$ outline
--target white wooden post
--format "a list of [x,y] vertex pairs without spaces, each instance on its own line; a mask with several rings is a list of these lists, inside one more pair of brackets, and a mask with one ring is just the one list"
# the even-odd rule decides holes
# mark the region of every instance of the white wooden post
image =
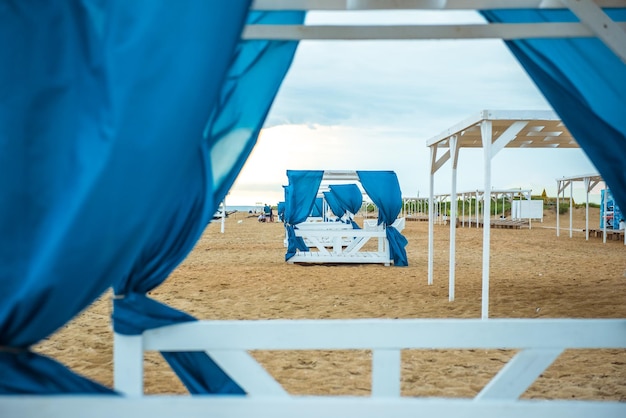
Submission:
[[574,181],[570,181],[570,193],[569,204],[570,202],[569,209],[570,212],[569,217],[569,237],[572,238],[573,234],[573,185]]
[[372,397],[400,397],[401,367],[401,354],[400,350],[390,350],[381,349],[377,350],[373,350],[372,357]]
[[491,198],[487,199],[486,194],[491,192],[491,184],[492,132],[492,125],[490,120],[484,120],[481,124],[482,141],[484,154],[484,186],[483,209],[483,253],[482,276],[482,290],[481,313],[481,319],[488,319],[489,303],[489,280],[490,258],[490,212]]
[[131,336],[114,333],[114,351],[113,355],[114,369],[114,388],[120,392],[127,396],[143,396],[143,340],[142,336]]

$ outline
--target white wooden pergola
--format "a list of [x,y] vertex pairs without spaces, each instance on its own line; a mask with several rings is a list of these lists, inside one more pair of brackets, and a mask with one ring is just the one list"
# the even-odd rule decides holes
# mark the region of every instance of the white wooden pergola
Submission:
[[[573,200],[573,184],[576,182],[582,181],[585,188],[586,198],[585,235],[587,240],[589,240],[589,194],[603,179],[599,174],[595,173],[596,174],[590,174],[568,177],[557,179],[557,198],[556,202],[557,208],[556,218],[557,222],[556,231],[558,237],[560,234],[559,198],[562,192],[563,194],[568,186],[570,190],[569,201],[570,206],[569,211],[570,215],[569,220],[569,237],[572,238],[573,234],[572,222]],[[606,243],[607,238],[606,221],[603,224],[603,242]],[[605,198],[601,203],[605,208],[606,212],[606,193]],[[626,245],[626,235],[623,243]]]
[[[456,201],[457,197],[456,185],[458,156],[461,148],[482,148],[484,153],[484,190],[491,190],[491,160],[502,148],[578,148],[578,145],[554,111],[506,111],[484,110],[426,141],[431,153],[430,181],[429,228],[428,246],[429,250],[428,261],[428,284],[433,284],[434,244],[433,220],[434,174],[450,159],[452,163],[451,201]],[[483,214],[483,256],[481,318],[488,319],[489,299],[490,216],[491,199],[484,199]],[[456,228],[450,228],[449,283],[449,299],[454,301],[455,269],[455,246]],[[457,216],[455,204],[450,207],[450,224],[455,225]],[[440,157],[438,154],[439,150],[446,150]]]
[[[594,174],[591,174],[561,178],[556,180],[557,182],[557,193],[556,204],[557,208],[556,213],[556,235],[560,237],[560,225],[559,198],[568,186],[570,190],[569,201],[570,206],[569,213],[569,237],[572,238],[573,234],[572,224],[573,200],[573,183],[580,181],[584,183],[586,198],[585,234],[588,241],[589,237],[589,194],[594,187],[602,181],[602,177],[598,173]],[[606,241],[606,233],[604,238]]]

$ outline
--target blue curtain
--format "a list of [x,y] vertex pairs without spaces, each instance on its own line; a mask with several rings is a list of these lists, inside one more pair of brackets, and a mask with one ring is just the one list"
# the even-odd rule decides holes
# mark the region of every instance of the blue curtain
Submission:
[[309,251],[308,247],[301,238],[295,236],[294,227],[297,224],[305,221],[310,214],[316,198],[323,175],[323,171],[288,170],[287,175],[289,184],[285,188],[285,227],[287,231],[288,243],[288,247],[285,259],[287,260],[294,256],[297,250],[304,251]]
[[340,206],[343,213],[337,215],[344,218],[345,223],[351,223],[353,227],[359,229],[359,227],[353,219],[353,215],[359,211],[363,202],[363,196],[361,191],[356,184],[342,184],[338,185],[329,185],[329,194],[335,197]]
[[277,213],[281,222],[284,222],[285,204],[284,200],[280,202],[278,202],[277,207]]
[[[216,201],[222,201],[230,189],[257,141],[258,136],[277,92],[292,62],[298,43],[294,41],[280,41],[250,40],[239,42],[236,53],[236,58],[229,71],[227,80],[221,92],[219,102],[206,126],[205,133],[211,148],[211,165],[213,173],[213,188]],[[251,12],[247,20],[248,24],[303,24],[306,12],[288,11]]]
[[[205,144],[210,150],[210,163],[212,184],[198,183],[193,195],[200,197],[208,194],[211,202],[222,201],[252,150],[271,104],[292,61],[298,42],[241,41],[238,45],[218,102],[204,131]],[[170,324],[196,320],[192,317],[148,298],[146,294],[162,283],[193,247],[208,220],[205,215],[214,213],[216,206],[204,213],[191,213],[186,217],[172,219],[164,234],[129,275],[115,285],[114,313],[113,318],[116,332],[133,335],[139,334],[146,330]],[[243,390],[204,352],[163,352],[163,356],[192,394],[212,393],[231,394],[244,394]],[[278,12],[266,13],[252,12],[247,19],[247,23],[303,23],[304,12]],[[267,204],[264,211],[269,214],[271,209]]]
[[402,208],[402,200],[400,186],[395,172],[389,171],[357,171],[361,184],[378,209],[378,224],[384,224],[386,227],[386,233],[390,248],[390,255],[394,262],[394,266],[407,266],[408,262],[405,248],[408,242],[406,238],[396,229],[391,226],[395,221]]
[[323,192],[324,199],[335,216],[339,218],[345,214],[345,210],[335,195],[328,191]]
[[172,6],[170,1],[22,1],[4,2],[0,16],[0,39],[7,41],[0,51],[0,162],[3,174],[0,180],[0,393],[112,392],[77,375],[58,363],[29,351],[30,346],[54,332],[119,279],[142,276],[157,280],[182,259],[218,205],[213,199],[208,145],[201,134],[216,102],[248,13],[249,0],[223,2],[191,1]]
[[319,197],[317,197],[314,201],[313,207],[312,207],[311,211],[310,216],[315,217],[322,217],[324,216],[324,212],[323,208],[324,204],[323,198]]
[[[598,38],[544,39],[507,41],[506,44],[550,103],[613,192],[619,206],[626,208],[626,65]],[[496,10],[481,12],[489,22],[523,23],[560,21],[565,22],[579,21],[577,17],[567,10]],[[604,10],[615,21],[626,22],[626,8]]]

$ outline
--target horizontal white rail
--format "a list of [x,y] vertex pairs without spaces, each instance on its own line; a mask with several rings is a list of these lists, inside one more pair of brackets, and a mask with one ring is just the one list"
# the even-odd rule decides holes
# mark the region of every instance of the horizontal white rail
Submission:
[[536,23],[448,24],[432,25],[380,26],[356,25],[249,25],[245,27],[242,35],[244,39],[286,40],[415,40],[438,39],[501,39],[505,40],[547,38],[598,37],[619,57],[626,63],[626,25],[622,22],[614,22],[602,8],[625,7],[624,1],[616,0],[599,1],[583,0],[406,0],[256,0],[252,6],[258,10],[330,10],[334,11],[351,10],[399,10],[403,9],[424,10],[478,10],[522,8],[534,9],[553,8],[569,9],[580,19],[581,23],[548,22]]
[[114,398],[102,396],[18,396],[12,397],[0,396],[0,409],[5,417],[72,418],[80,417],[101,418],[173,417],[198,418],[241,418],[246,417],[297,418],[405,418],[417,416],[443,418],[553,418],[557,417],[580,418],[600,417],[605,418],[623,418],[626,414],[626,404],[617,402],[549,401],[491,401],[475,402],[471,400],[442,399],[336,397],[295,397],[284,399],[229,398],[206,396],[184,397],[158,396],[142,398]]
[[[521,395],[565,348],[626,348],[626,319],[408,319],[402,320],[380,319],[355,319],[351,320],[280,320],[200,321],[151,330],[138,337],[116,336],[116,381],[121,378],[120,390],[131,395],[126,397],[86,396],[0,396],[0,412],[6,417],[111,417],[206,417],[208,413],[212,418],[241,417],[357,418],[383,418],[424,416],[481,418],[524,417],[626,417],[626,403],[609,401],[519,400]],[[251,367],[246,350],[359,349],[372,349],[372,397],[333,396],[321,397],[287,395],[263,368]],[[401,349],[468,349],[472,348],[494,348],[515,349],[519,352],[474,399],[407,398],[400,395]],[[142,364],[143,352],[148,350],[171,351],[206,351],[237,380],[249,389],[248,396],[142,396],[141,377],[128,363]],[[125,364],[118,370],[118,360]]]
[[535,348],[626,348],[626,319],[387,319],[351,319],[347,320],[258,320],[200,321],[159,328],[144,333],[143,350],[175,351],[236,350],[384,349],[452,349],[491,348],[512,349]]
[[589,27],[580,23],[493,23],[489,24],[455,24],[423,25],[280,25],[246,25],[242,35],[243,39],[292,40],[418,40],[451,39],[501,39],[506,40],[523,39],[582,37],[595,37],[596,35]]
[[[324,10],[328,11],[365,10],[475,10],[498,9],[530,9],[537,8],[542,9],[557,8],[561,9],[565,7],[561,0],[254,0],[252,8],[256,10]],[[603,8],[624,7],[620,0],[596,0],[592,2]]]

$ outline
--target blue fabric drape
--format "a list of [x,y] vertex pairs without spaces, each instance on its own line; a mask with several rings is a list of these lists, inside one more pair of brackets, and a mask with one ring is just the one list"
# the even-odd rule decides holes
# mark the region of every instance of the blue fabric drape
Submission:
[[[619,206],[626,208],[626,65],[598,38],[574,38],[570,39],[540,39],[507,41],[506,44],[550,103],[613,192]],[[489,22],[525,23],[558,21],[563,22],[579,21],[571,12],[564,10],[496,10],[481,12]],[[615,21],[626,22],[626,8],[604,10]]]
[[400,187],[396,174],[391,171],[357,171],[361,184],[378,209],[378,224],[384,224],[386,227],[386,233],[390,248],[390,255],[394,262],[394,266],[407,266],[408,262],[405,248],[408,242],[406,238],[395,228],[391,226],[395,221],[402,208],[402,200]]
[[363,199],[362,192],[356,184],[341,184],[339,185],[329,185],[329,194],[333,196],[340,205],[342,213],[338,216],[342,217],[346,223],[351,223],[355,229],[361,229],[353,219],[353,215],[359,211],[362,205]]
[[342,205],[340,201],[338,200],[336,196],[329,191],[323,192],[324,199],[335,216],[339,218],[345,214],[345,210]]
[[279,218],[281,222],[284,222],[285,204],[284,200],[280,202],[278,202],[277,207],[277,213]]
[[[214,200],[221,202],[230,189],[257,141],[258,136],[277,92],[292,62],[298,43],[297,41],[281,41],[249,40],[240,42],[237,48],[235,60],[229,71],[228,76],[220,95],[220,101],[206,126],[205,133],[211,148],[211,165],[213,173]],[[253,10],[246,21],[250,24],[304,24],[305,12],[293,11],[259,12]]]
[[285,188],[285,227],[287,231],[288,246],[285,258],[287,260],[294,256],[297,250],[304,251],[309,251],[308,247],[301,238],[295,236],[294,227],[297,224],[305,221],[311,212],[324,172],[319,170],[314,171],[296,170],[287,170],[288,184]]
[[[207,160],[209,150],[201,135],[220,90],[247,15],[250,1],[210,2],[184,2],[173,7],[169,1],[20,1],[5,3],[0,14],[0,38],[6,41],[0,51],[0,160],[0,237],[0,346],[22,349],[17,355],[4,348],[0,356],[0,393],[112,392],[73,373],[60,364],[25,350],[60,327],[119,279],[148,272],[156,279],[181,260],[217,205],[213,202],[211,168]],[[154,255],[166,253],[168,260],[162,265]]]
[[[221,90],[219,103],[214,110],[204,132],[205,144],[210,150],[210,163],[212,184],[199,184],[195,192],[199,196],[208,193],[212,203],[222,201],[252,150],[271,104],[290,65],[298,42],[240,41],[237,47],[234,60],[229,69],[227,79]],[[169,228],[170,241],[161,239],[131,274],[115,286],[115,293],[125,297],[114,300],[114,327],[116,331],[125,334],[139,334],[145,330],[175,323],[195,320],[195,318],[150,299],[145,294],[163,282],[191,249],[208,220],[205,215],[214,213],[215,207],[205,213],[191,214],[188,218],[172,219]],[[243,390],[204,352],[174,352],[162,354],[187,388],[193,394],[205,393],[244,394]],[[247,19],[247,23],[303,23],[304,12],[276,12],[268,13],[252,12]],[[263,211],[269,216],[271,209],[267,204]]]
[[322,217],[324,216],[324,212],[323,208],[324,204],[323,199],[324,198],[318,197],[314,200],[314,202],[313,206],[311,210],[310,216],[315,217]]

